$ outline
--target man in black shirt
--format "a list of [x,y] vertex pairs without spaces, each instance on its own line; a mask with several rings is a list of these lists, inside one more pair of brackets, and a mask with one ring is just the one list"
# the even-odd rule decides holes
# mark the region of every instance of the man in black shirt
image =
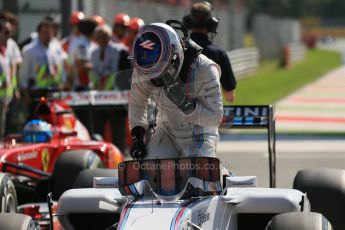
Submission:
[[234,101],[235,97],[236,80],[228,57],[224,49],[213,43],[213,41],[209,39],[208,34],[210,33],[214,35],[217,31],[217,27],[220,20],[213,16],[212,15],[212,5],[207,2],[199,2],[194,4],[193,5],[189,15],[185,16],[183,19],[184,24],[191,30],[191,38],[199,45],[203,48],[203,54],[218,64],[221,68],[222,73],[220,79],[223,90],[223,93],[227,101],[232,102]]

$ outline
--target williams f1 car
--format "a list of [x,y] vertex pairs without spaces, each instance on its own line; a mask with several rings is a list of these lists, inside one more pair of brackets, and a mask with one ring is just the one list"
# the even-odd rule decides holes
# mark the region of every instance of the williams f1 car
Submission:
[[[311,230],[332,229],[331,224],[323,215],[331,219],[343,214],[344,206],[336,211],[321,214],[313,211],[313,207],[322,204],[337,208],[334,202],[324,202],[325,198],[337,195],[337,201],[343,204],[344,200],[344,186],[336,189],[332,180],[327,180],[321,176],[317,180],[312,176],[324,174],[323,170],[316,173],[309,170],[299,173],[295,180],[295,186],[302,191],[295,189],[263,188],[256,187],[256,176],[223,176],[220,172],[220,163],[217,158],[193,157],[194,158],[155,159],[126,161],[119,164],[118,170],[109,171],[102,176],[98,170],[85,170],[79,174],[76,183],[82,184],[89,180],[93,180],[93,189],[85,186],[67,191],[60,197],[55,215],[64,229],[169,229],[173,230],[182,229],[268,229]],[[271,186],[274,187],[275,160],[274,141],[274,120],[272,106],[260,106],[258,107],[232,107],[226,108],[223,126],[236,128],[267,128],[269,132]],[[344,177],[345,173],[341,172],[337,175],[332,171],[325,174]],[[312,203],[307,197],[313,197]],[[302,190],[309,189],[307,194]]]

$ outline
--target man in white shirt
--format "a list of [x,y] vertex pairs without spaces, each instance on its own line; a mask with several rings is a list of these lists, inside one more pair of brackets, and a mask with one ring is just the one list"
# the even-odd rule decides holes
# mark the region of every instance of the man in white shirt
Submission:
[[23,63],[20,72],[20,87],[25,93],[25,98],[30,100],[26,102],[31,105],[31,113],[34,109],[34,103],[31,103],[30,90],[36,88],[45,88],[49,87],[62,88],[66,79],[64,65],[64,59],[65,57],[61,50],[56,48],[51,42],[53,38],[53,30],[51,22],[45,20],[40,23],[37,28],[38,38],[36,41],[29,44],[23,48]]
[[90,89],[90,85],[89,72],[91,68],[90,55],[90,48],[93,42],[92,37],[95,28],[96,28],[97,24],[94,20],[90,19],[85,19],[80,21],[77,25],[81,35],[77,37],[69,47],[68,56],[68,64],[70,67],[71,72],[68,75],[68,84],[70,84],[72,89],[81,90],[86,90]]
[[[122,78],[127,76],[122,76],[120,71],[124,71],[130,68],[131,64],[127,57],[128,56],[127,52],[123,50],[122,46],[114,43],[110,41],[112,33],[110,26],[106,25],[98,26],[95,30],[94,37],[98,46],[92,51],[91,56],[92,69],[91,70],[90,76],[93,83],[93,88],[97,90],[117,90],[122,89],[122,86],[116,84],[119,82],[117,78]],[[95,131],[100,134],[104,134],[104,126],[107,120],[110,122],[112,132],[112,142],[122,151],[124,150],[125,138],[125,122],[127,114],[127,109],[124,107],[115,110],[111,108],[104,110],[100,110],[94,111],[94,119]]]

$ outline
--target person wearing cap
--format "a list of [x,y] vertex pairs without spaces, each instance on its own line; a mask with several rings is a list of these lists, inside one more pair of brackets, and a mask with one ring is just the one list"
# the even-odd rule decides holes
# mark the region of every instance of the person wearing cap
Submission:
[[115,16],[113,20],[113,32],[112,41],[116,43],[123,43],[123,40],[127,34],[129,25],[130,19],[129,15],[124,13],[120,13],[116,15]]
[[[131,156],[136,159],[146,159],[192,157],[214,157],[219,139],[218,128],[223,117],[223,109],[220,85],[220,68],[216,63],[201,54],[202,48],[191,41],[187,35],[183,40],[176,31],[167,24],[159,23],[141,26],[134,42],[134,67],[129,104],[129,120],[133,144],[130,151]],[[150,122],[147,106],[151,101],[155,103],[157,111],[155,125]]]
[[[122,90],[121,85],[118,85],[118,78],[121,77],[121,71],[125,71],[131,67],[130,61],[127,58],[128,54],[121,46],[115,43],[111,42],[112,30],[110,26],[106,25],[100,25],[95,29],[94,38],[98,46],[91,52],[91,61],[92,67],[90,73],[90,77],[93,82],[93,89],[103,91],[118,90]],[[126,107],[114,109],[110,109],[93,111],[94,117],[94,125],[96,133],[104,135],[104,128],[106,121],[109,121],[112,132],[112,142],[122,151],[124,150],[125,140],[125,129],[126,131],[125,123],[127,115]],[[127,61],[126,65],[122,64]]]
[[124,40],[123,42],[127,47],[129,51],[130,54],[132,54],[132,48],[135,37],[137,35],[139,28],[143,26],[145,24],[143,20],[141,18],[135,17],[130,20],[128,27],[128,31],[127,35]]
[[91,19],[95,21],[97,24],[97,25],[102,26],[106,24],[106,22],[104,18],[98,15],[94,15],[90,17],[92,18]]
[[81,11],[75,11],[71,14],[70,18],[71,34],[66,37],[62,39],[61,43],[63,48],[65,52],[68,52],[69,48],[69,47],[73,42],[80,34],[79,29],[78,31],[77,25],[79,21],[85,18],[85,16],[83,12]]
[[203,54],[215,62],[220,66],[222,71],[220,80],[223,90],[223,94],[226,100],[230,102],[234,102],[235,96],[236,80],[228,57],[224,49],[223,49],[212,41],[212,39],[209,39],[208,35],[214,36],[217,32],[217,28],[219,23],[219,19],[213,16],[212,13],[213,9],[211,3],[204,1],[200,2],[194,3],[190,11],[189,15],[186,15],[183,19],[184,24],[191,30],[191,37],[193,41],[194,41],[203,48]]

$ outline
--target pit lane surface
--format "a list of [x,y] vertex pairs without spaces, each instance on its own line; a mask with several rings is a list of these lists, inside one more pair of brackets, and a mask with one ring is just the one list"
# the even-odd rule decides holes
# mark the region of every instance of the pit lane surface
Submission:
[[[345,145],[344,136],[333,137],[315,136],[301,136],[295,135],[279,136],[276,143],[277,161],[277,187],[288,188],[292,188],[293,179],[299,169],[320,167],[345,169]],[[250,135],[231,133],[227,133],[221,135],[221,140],[218,146],[217,155],[225,166],[237,175],[257,175],[258,186],[269,187],[267,141],[264,135]]]

